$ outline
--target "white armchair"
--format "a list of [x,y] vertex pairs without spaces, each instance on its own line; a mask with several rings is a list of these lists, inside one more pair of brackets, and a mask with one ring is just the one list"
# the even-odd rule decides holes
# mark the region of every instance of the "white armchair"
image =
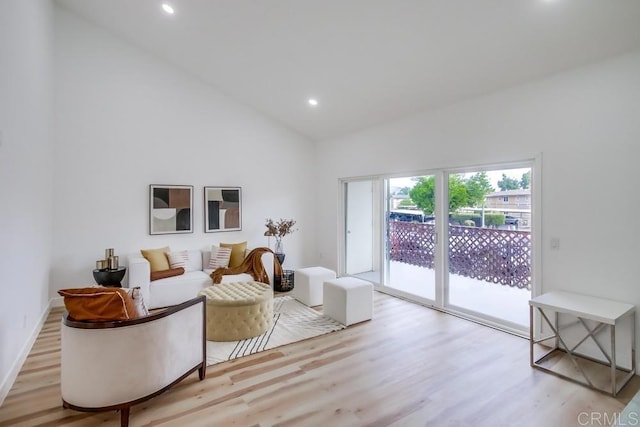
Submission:
[[61,333],[61,387],[63,406],[74,410],[93,412],[116,410],[121,411],[121,426],[128,426],[130,406],[152,398],[165,391],[197,370],[200,380],[204,379],[206,370],[205,299],[201,296],[152,315],[126,321],[104,322],[81,322],[69,320],[65,312],[62,322]]

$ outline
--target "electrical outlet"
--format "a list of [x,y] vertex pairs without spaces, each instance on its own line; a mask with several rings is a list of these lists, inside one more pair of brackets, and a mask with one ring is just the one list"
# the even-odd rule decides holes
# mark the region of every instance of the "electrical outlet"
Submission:
[[3,132],[0,128],[0,149],[3,146],[4,138]]
[[551,243],[550,245],[552,250],[559,250],[560,246],[560,239],[558,238],[551,238]]
[[23,329],[27,327],[27,315],[25,315],[27,314],[23,315]]

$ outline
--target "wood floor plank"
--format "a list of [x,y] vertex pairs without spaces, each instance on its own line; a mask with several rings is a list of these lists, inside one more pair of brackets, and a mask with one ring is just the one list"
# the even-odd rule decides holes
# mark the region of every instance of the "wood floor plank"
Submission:
[[[565,426],[580,425],[578,417],[581,412],[618,413],[640,388],[638,376],[614,398],[533,369],[529,365],[527,340],[377,292],[374,301],[374,319],[340,331],[209,367],[205,381],[199,381],[196,372],[166,393],[131,409],[132,426],[363,426],[413,426],[436,425],[476,426]],[[60,390],[60,329],[61,309],[52,309],[0,412],[0,426],[119,426],[118,412],[84,413],[62,408]]]

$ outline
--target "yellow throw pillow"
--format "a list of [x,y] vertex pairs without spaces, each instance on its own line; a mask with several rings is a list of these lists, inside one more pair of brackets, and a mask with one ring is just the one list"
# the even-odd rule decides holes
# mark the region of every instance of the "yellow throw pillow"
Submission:
[[234,243],[235,244],[227,243],[220,243],[220,247],[231,248],[231,254],[229,262],[229,268],[233,268],[239,266],[243,261],[245,257],[246,248],[248,243],[246,242]]
[[166,254],[170,252],[170,247],[163,247],[165,248],[151,249],[147,249],[141,250],[141,254],[149,261],[150,265],[150,270],[152,273],[157,271],[170,270],[170,265]]

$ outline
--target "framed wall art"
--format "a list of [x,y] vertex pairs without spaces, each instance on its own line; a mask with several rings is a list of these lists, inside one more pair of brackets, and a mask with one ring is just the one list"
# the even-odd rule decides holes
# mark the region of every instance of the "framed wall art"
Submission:
[[153,235],[158,234],[168,234],[193,233],[193,186],[183,185],[150,185],[149,190],[149,234]]
[[204,224],[206,233],[212,232],[233,231],[241,230],[242,224],[242,212],[241,191],[241,187],[204,187]]

